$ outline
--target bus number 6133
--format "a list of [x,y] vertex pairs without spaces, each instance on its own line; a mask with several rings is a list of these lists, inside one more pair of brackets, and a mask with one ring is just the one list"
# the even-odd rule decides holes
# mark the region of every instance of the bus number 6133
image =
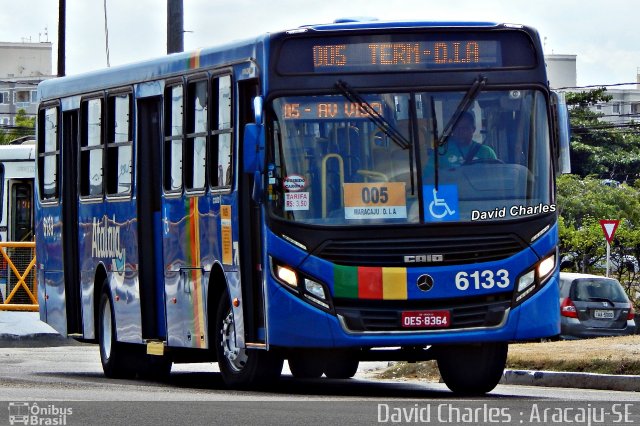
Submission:
[[505,269],[501,269],[496,272],[490,270],[474,271],[470,273],[463,271],[457,273],[455,279],[455,285],[459,290],[464,291],[470,288],[470,287],[477,290],[484,289],[490,289],[496,286],[503,289],[508,287],[510,283],[509,276],[509,272]]

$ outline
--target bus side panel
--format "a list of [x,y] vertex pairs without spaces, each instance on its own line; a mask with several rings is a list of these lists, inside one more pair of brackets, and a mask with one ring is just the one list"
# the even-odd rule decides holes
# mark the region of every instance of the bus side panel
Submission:
[[93,296],[99,288],[93,286],[102,286],[102,282],[96,282],[98,268],[104,268],[107,277],[108,287],[113,301],[117,335],[118,340],[123,342],[142,343],[140,304],[138,280],[137,225],[131,213],[136,211],[128,201],[106,206],[101,203],[92,204],[86,203],[79,206],[80,227],[79,232],[79,245],[84,331],[86,339],[94,333],[93,314],[96,301]]
[[[139,244],[146,248],[145,242],[139,240],[138,222],[135,217],[136,213],[135,201],[131,201],[107,204],[108,213],[112,219],[114,224],[120,232],[114,235],[112,252],[109,259],[110,265],[109,283],[112,293],[116,296],[114,300],[118,340],[123,342],[142,343],[141,303],[140,295],[139,254],[138,250]],[[148,250],[154,250],[151,246]]]
[[67,323],[64,280],[64,275],[62,271],[48,272],[44,271],[43,278],[44,290],[46,301],[45,309],[46,311],[46,322],[63,336],[67,337]]
[[60,218],[60,209],[57,205],[50,207],[41,206],[37,210],[36,225],[35,229],[37,242],[36,249],[36,254],[38,269],[38,284],[40,289],[39,293],[44,296],[39,300],[46,303],[40,305],[40,317],[63,336],[67,336],[67,325],[64,280],[62,258],[63,253],[61,244],[62,224]]
[[[165,198],[163,210],[165,222],[163,237],[165,272],[165,283],[168,341],[169,346],[204,348],[208,347],[207,316],[207,299],[210,273],[213,264],[229,264],[233,262],[231,235],[231,219],[223,219],[221,215],[221,196],[206,196],[202,197]],[[229,245],[225,249],[221,248],[225,244]],[[226,283],[214,283],[219,286]]]
[[[212,284],[218,286],[226,286],[231,296],[241,298],[241,291],[237,274],[237,261],[233,241],[237,241],[237,231],[232,225],[232,215],[237,209],[234,195],[210,195],[202,197],[165,198],[163,205],[164,223],[163,240],[165,271],[165,284],[167,323],[167,337],[169,346],[204,348],[209,347],[208,336],[207,309],[214,309],[218,306],[207,306],[211,270],[214,264],[222,265],[229,282]],[[236,331],[242,336],[243,325],[241,306],[236,313]]]
[[206,232],[208,226],[203,226],[201,216],[207,218],[206,199],[199,197],[178,197],[163,199],[163,213],[165,225],[163,231],[163,251],[166,268],[164,273],[165,283],[167,326],[167,340],[169,346],[206,348],[206,324],[205,307],[206,303],[205,278],[206,278],[202,264],[201,248],[212,243]]

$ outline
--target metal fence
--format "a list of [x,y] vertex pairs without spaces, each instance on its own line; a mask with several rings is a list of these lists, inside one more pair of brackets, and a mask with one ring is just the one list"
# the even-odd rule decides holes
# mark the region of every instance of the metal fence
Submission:
[[27,311],[38,311],[37,284],[35,277],[35,242],[0,242],[0,310]]

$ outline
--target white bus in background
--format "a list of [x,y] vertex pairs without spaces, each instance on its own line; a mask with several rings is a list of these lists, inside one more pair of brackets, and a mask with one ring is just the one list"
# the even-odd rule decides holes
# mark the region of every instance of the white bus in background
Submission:
[[[35,142],[33,137],[25,137],[17,140],[10,144],[0,146],[0,241],[22,242],[33,241],[33,186],[35,170]],[[0,255],[0,304],[4,301],[17,281],[7,266],[4,258]],[[30,249],[13,249],[10,255],[18,270],[25,270],[17,264],[24,262],[29,263],[32,255]],[[21,294],[21,289],[12,300],[13,304],[18,302],[26,296]],[[33,280],[29,279],[27,282],[30,287]]]

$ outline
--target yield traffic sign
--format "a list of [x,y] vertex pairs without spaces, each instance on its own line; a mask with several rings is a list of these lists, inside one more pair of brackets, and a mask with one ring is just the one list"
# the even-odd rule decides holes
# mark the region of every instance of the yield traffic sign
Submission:
[[600,220],[600,224],[604,233],[605,238],[609,244],[610,243],[611,243],[616,230],[619,224],[619,220]]

